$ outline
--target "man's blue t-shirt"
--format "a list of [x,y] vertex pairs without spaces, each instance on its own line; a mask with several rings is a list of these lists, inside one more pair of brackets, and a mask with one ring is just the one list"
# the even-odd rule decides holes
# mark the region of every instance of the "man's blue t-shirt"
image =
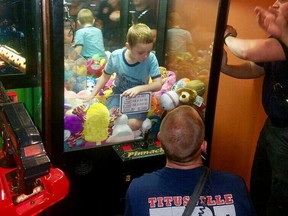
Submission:
[[[197,182],[203,170],[200,167],[195,169],[185,170],[174,169],[165,167],[157,171],[145,174],[141,177],[133,179],[128,189],[126,196],[126,201],[125,216],[181,216],[187,204]],[[216,171],[211,171],[201,194],[199,201],[196,206],[192,215],[197,216],[255,216],[256,214],[252,204],[245,184],[243,180],[240,176]],[[206,204],[203,206],[200,201],[204,199],[206,198]]]

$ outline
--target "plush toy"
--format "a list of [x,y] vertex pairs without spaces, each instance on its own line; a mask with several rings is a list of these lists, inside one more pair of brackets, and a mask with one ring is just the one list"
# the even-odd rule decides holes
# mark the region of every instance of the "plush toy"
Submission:
[[[85,142],[85,139],[84,141],[82,131],[79,131],[74,134],[70,134],[69,138],[66,134],[66,142],[68,146],[68,147],[72,148],[75,147],[84,146]],[[68,130],[64,130],[64,136],[67,131],[68,133]]]
[[92,77],[87,77],[86,80],[86,88],[77,93],[77,96],[78,98],[82,98],[91,94],[95,85],[97,82],[96,78]]
[[80,91],[85,89],[86,85],[87,65],[87,60],[84,58],[78,55],[77,58],[69,59],[65,59],[64,62],[64,66],[65,86],[67,89],[68,90],[72,90],[77,93]]
[[149,133],[149,137],[152,138],[157,138],[157,135],[159,131],[161,122],[161,116],[157,115],[152,115],[154,116],[150,116],[149,118],[151,122],[152,127],[151,128]]
[[66,135],[65,140],[67,143],[68,147],[72,148],[73,147],[81,145],[83,141],[82,137],[83,125],[83,121],[76,115],[74,114],[64,115],[64,134]]
[[80,146],[83,142],[82,134],[83,130],[83,120],[77,115],[73,113],[69,114],[65,114],[64,119],[64,133],[65,137],[64,138],[68,146],[69,147],[71,148],[76,146]]
[[160,90],[156,92],[152,92],[151,97],[151,106],[148,112],[147,117],[151,116],[156,115],[160,116],[163,112],[160,101],[160,97],[165,93],[170,90],[173,85],[175,84],[176,80],[176,76],[174,72],[172,71],[167,71],[165,67],[160,67],[160,69],[162,80],[162,86]]
[[87,92],[92,93],[93,89],[97,82],[97,80],[95,78],[91,77],[87,77],[86,86],[86,91],[89,91]]
[[206,86],[205,88],[205,83],[200,80],[194,79],[196,80],[191,80],[187,78],[183,78],[179,80],[172,86],[171,90],[176,91],[181,88],[189,88],[196,91],[197,93],[197,95],[202,96],[205,92]]
[[82,122],[83,123],[81,119],[75,114],[69,114],[64,116],[64,130],[69,130],[72,135],[78,132],[83,130],[83,126]]
[[197,95],[202,96],[204,95],[206,87],[205,88],[205,83],[200,80],[194,79],[196,80],[192,80],[187,83],[185,87],[188,88],[189,88],[196,91],[197,93]]
[[163,109],[164,110],[171,110],[175,108],[177,105],[178,107],[179,101],[179,95],[174,91],[169,91],[165,93],[160,97],[160,102],[161,106]]
[[106,101],[109,96],[112,92],[112,89],[108,89],[104,91],[102,90],[104,89],[100,90],[100,92],[96,95],[96,99],[103,104],[106,105]]
[[113,128],[112,128],[113,130],[112,135],[105,141],[108,143],[122,142],[125,141],[132,140],[134,139],[134,135],[132,129],[129,127],[128,122],[128,118],[126,114],[122,114],[115,120]]
[[151,129],[152,125],[152,123],[150,119],[148,118],[146,118],[143,122],[141,128],[142,132],[144,133]]
[[84,123],[84,127],[83,134],[86,141],[91,142],[99,142],[105,140],[108,136],[109,117],[110,117],[108,108],[104,105],[101,103],[95,103],[91,105],[90,105],[86,113],[86,117]]
[[76,77],[74,75],[73,71],[65,71],[64,74],[64,86],[66,90],[73,91],[76,84]]
[[82,58],[79,58],[75,61],[76,65],[76,74],[79,76],[85,76],[86,78],[87,72],[87,60],[85,58],[81,57]]
[[105,58],[102,58],[97,54],[93,56],[92,59],[87,61],[87,75],[91,76],[100,77],[102,75],[104,67],[105,67]]
[[162,79],[162,84],[163,82],[161,89],[159,91],[155,92],[152,93],[152,96],[159,97],[171,89],[171,87],[175,84],[176,80],[176,76],[174,72],[170,71],[167,71],[166,75],[167,75],[166,77]]
[[76,79],[76,83],[73,89],[73,91],[75,91],[77,93],[81,91],[86,89],[86,76],[77,76]]
[[160,97],[158,97],[152,94],[151,101],[151,103],[149,111],[148,111],[147,115],[148,119],[150,116],[158,115],[156,116],[161,116],[161,115],[163,112],[164,111],[161,105],[160,101]]
[[164,82],[162,86],[162,88],[164,88],[170,90],[173,85],[175,84],[176,80],[176,76],[175,72],[171,71],[168,71],[167,74],[166,78],[163,79],[163,83]]
[[89,105],[85,104],[82,104],[66,112],[64,118],[64,130],[65,140],[67,144],[70,148],[72,147],[79,146],[83,146],[85,145],[85,141],[83,138],[83,131],[84,127],[83,126],[83,121],[84,123],[86,117],[85,116]]
[[198,95],[197,91],[190,88],[179,88],[178,90],[177,88],[177,93],[179,96],[179,105],[189,105],[194,107],[203,118],[204,114],[206,106],[202,97]]
[[[83,102],[82,100],[78,98],[78,94],[75,92],[71,90],[66,90],[68,89],[64,88],[64,96],[65,108],[71,107],[69,108],[72,109],[73,109],[78,106],[84,103]],[[68,111],[67,109],[66,111]]]
[[174,84],[171,88],[171,90],[175,91],[179,88],[181,88],[185,87],[190,80],[189,78],[182,78],[180,79],[176,82]]
[[197,91],[189,88],[183,87],[185,88],[181,88],[177,89],[176,93],[179,95],[179,104],[181,105],[185,104],[188,105],[193,105],[194,102],[197,95]]

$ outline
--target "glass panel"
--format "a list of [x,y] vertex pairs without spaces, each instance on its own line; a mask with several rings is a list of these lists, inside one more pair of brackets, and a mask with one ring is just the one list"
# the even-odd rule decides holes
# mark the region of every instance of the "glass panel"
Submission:
[[[102,33],[104,38],[104,42],[105,50],[110,52],[114,50],[123,46],[121,39],[120,18],[121,0],[97,0],[93,1],[85,0],[71,0],[69,1],[64,1],[64,27],[67,31],[66,33],[71,35],[71,31],[68,30],[73,30],[73,34],[79,28],[79,24],[77,22],[77,14],[82,8],[86,8],[91,10],[94,16],[95,20],[94,26],[95,26],[102,30]],[[74,39],[70,37],[70,42]],[[72,29],[70,27],[72,23]]]
[[9,75],[26,74],[26,38],[25,29],[24,0],[1,0],[0,3],[0,76]]
[[158,7],[159,1],[155,0],[129,0],[129,27],[134,23],[143,23],[149,26],[151,29],[156,40],[157,31],[157,27]]
[[[125,122],[125,119],[116,121],[124,121],[125,125],[121,127],[119,133],[124,135],[114,137],[113,131],[119,130],[111,127],[110,123],[114,117],[110,117],[106,106],[106,100],[112,91],[112,84],[115,78],[111,78],[106,85],[97,96],[97,108],[91,114],[93,104],[86,104],[77,97],[84,94],[89,94],[103,71],[106,59],[96,57],[91,59],[86,59],[76,53],[73,44],[73,36],[80,27],[77,21],[77,15],[81,8],[87,8],[92,11],[95,19],[94,25],[102,30],[105,49],[108,54],[114,50],[123,47],[124,43],[120,41],[126,33],[120,30],[120,24],[127,23],[128,27],[137,20],[148,24],[156,34],[157,22],[157,9],[158,1],[142,0],[125,0],[121,1],[122,7],[129,7],[129,14],[125,16],[126,22],[120,20],[120,13],[121,9],[120,0],[108,0],[106,1],[93,1],[92,5],[89,1],[64,1],[64,64],[65,90],[64,97],[65,101],[64,132],[64,150],[68,151],[82,148],[100,146],[119,143],[125,140],[131,141],[136,139],[132,131]],[[150,109],[151,94],[145,94],[132,103],[137,104],[137,109],[142,109],[146,112]],[[127,109],[127,105],[124,109],[134,112],[134,106]],[[123,106],[131,103],[123,100]],[[133,17],[137,13],[137,18]],[[88,117],[92,116],[91,121]],[[138,102],[142,103],[141,107]],[[137,110],[137,113],[141,111]]]
[[203,117],[205,117],[205,105],[207,101],[207,96],[212,54],[212,46],[214,39],[215,29],[218,11],[217,10],[219,2],[214,0],[207,0],[203,1],[195,0],[170,0],[169,3],[167,17],[166,45],[165,52],[165,65],[167,70],[171,73],[176,76],[176,81],[170,89],[177,92],[179,96],[179,104],[188,104],[192,105],[200,111]]
[[[143,140],[151,140],[155,143],[161,119],[167,110],[172,109],[175,105],[165,98],[168,92],[175,92],[178,104],[188,104],[195,107],[204,118],[205,114],[212,57],[212,45],[214,40],[219,2],[214,0],[170,0],[168,6],[167,17],[158,19],[166,19],[162,24],[161,29],[165,28],[167,22],[165,37],[157,39],[156,43],[166,44],[165,49],[160,51],[165,54],[165,63],[160,68],[163,79],[163,85],[161,91],[150,94],[141,95],[133,101],[121,100],[121,107],[134,112],[136,108],[146,110],[148,104],[150,108],[143,124],[139,131],[132,132],[127,123],[127,119],[118,117],[117,113],[109,113],[106,104],[106,100],[111,93],[115,76],[111,78],[97,96],[95,102],[87,104],[77,98],[82,94],[89,94],[103,71],[107,59],[95,58],[87,60],[75,53],[70,43],[65,45],[65,77],[64,112],[64,151],[71,151],[122,143],[129,142],[136,145],[143,144]],[[137,13],[134,4],[143,0],[122,0],[121,4],[128,4],[128,14],[123,22],[124,16],[121,16],[120,23],[127,23],[129,27],[133,21],[142,17],[152,9],[156,11],[156,16],[167,13],[159,13],[159,1],[148,0],[149,11],[145,6]],[[78,29],[75,18],[85,1],[65,2],[64,12],[64,31],[67,26],[68,33]],[[110,47],[105,51],[111,51],[124,45],[116,41],[120,38],[108,35],[112,32],[106,31],[105,48]],[[95,6],[94,14],[96,19],[95,25],[105,31],[104,24],[100,19],[99,11],[104,12],[99,1]],[[192,44],[186,47],[179,46],[182,39],[180,33],[191,36]],[[173,23],[177,22],[175,26],[170,26],[170,17]],[[155,22],[157,33],[157,18],[153,18]],[[118,31],[120,36],[126,33]],[[109,1],[100,1],[105,4]],[[169,108],[165,107],[168,103]]]

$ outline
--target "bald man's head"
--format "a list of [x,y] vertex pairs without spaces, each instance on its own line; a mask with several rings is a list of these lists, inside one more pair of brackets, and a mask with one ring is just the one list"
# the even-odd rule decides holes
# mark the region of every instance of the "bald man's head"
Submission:
[[200,116],[196,110],[190,106],[186,105],[182,105],[169,112],[162,121],[158,137],[166,154],[167,158],[175,162],[180,162],[180,163],[192,161],[196,157],[201,155],[200,147],[204,140],[204,135],[205,131],[204,124]]

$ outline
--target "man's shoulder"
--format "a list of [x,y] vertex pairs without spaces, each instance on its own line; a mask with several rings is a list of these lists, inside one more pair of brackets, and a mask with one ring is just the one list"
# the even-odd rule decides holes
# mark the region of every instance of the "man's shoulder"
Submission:
[[138,177],[136,177],[131,181],[135,184],[138,185],[138,184],[142,185],[144,184],[148,184],[148,185],[152,183],[150,182],[154,182],[155,179],[159,177],[159,171],[160,173],[162,169],[158,170],[156,170],[152,172],[149,172],[145,173],[142,175]]
[[211,177],[213,181],[222,183],[223,184],[225,182],[232,184],[236,183],[234,184],[244,183],[244,180],[240,175],[232,173],[221,171],[216,170],[212,170],[211,173]]

